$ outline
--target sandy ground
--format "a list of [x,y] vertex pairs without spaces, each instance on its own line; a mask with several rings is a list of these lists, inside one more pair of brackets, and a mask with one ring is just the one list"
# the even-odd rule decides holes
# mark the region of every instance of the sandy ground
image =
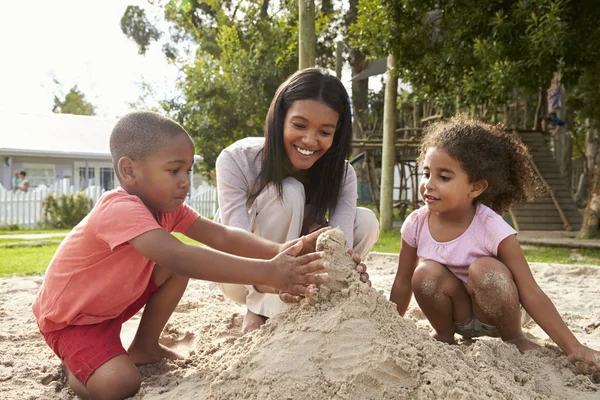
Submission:
[[[244,309],[228,301],[207,282],[192,281],[163,334],[162,342],[190,355],[184,361],[167,361],[141,368],[143,383],[137,398],[150,399],[271,399],[381,399],[394,398],[511,399],[540,398],[600,399],[600,383],[580,373],[577,365],[572,365],[534,322],[528,323],[525,331],[545,348],[521,356],[515,348],[496,339],[482,339],[453,346],[438,343],[428,337],[429,325],[413,300],[405,320],[393,314],[393,307],[386,301],[396,269],[397,255],[372,254],[366,260],[375,290],[361,288],[348,292],[334,302],[307,317],[311,310],[299,306],[270,322],[258,332],[243,336],[239,334]],[[47,346],[38,331],[30,308],[43,277],[0,279],[0,399],[70,399],[75,397],[68,388],[56,357]],[[600,350],[600,267],[533,263],[531,267],[539,284],[552,300],[567,323],[582,343]],[[122,337],[126,344],[132,339],[140,314],[125,325]]]

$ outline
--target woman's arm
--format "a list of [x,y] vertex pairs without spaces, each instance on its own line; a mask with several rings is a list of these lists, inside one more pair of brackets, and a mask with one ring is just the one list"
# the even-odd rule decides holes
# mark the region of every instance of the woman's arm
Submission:
[[410,246],[402,239],[397,272],[390,294],[390,300],[397,305],[397,309],[400,315],[403,316],[408,308],[412,294],[412,288],[411,281],[418,262],[417,249]]
[[538,285],[533,276],[520,246],[515,235],[511,235],[502,241],[498,248],[498,259],[508,267],[513,276],[519,293],[521,304],[533,319],[548,335],[570,358],[584,361],[591,365],[595,364],[593,350],[582,345],[567,326],[551,301]]

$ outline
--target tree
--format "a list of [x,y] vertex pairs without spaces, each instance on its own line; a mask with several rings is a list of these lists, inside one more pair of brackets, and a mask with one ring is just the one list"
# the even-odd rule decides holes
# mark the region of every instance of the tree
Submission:
[[[381,57],[390,54],[396,55],[400,78],[411,85],[418,98],[429,102],[451,114],[460,109],[469,110],[471,114],[488,119],[500,110],[507,122],[514,124],[510,119],[510,106],[518,92],[526,97],[537,97],[535,125],[538,129],[544,114],[543,106],[546,92],[553,72],[560,69],[563,77],[562,81],[572,95],[567,100],[568,107],[572,107],[576,98],[580,99],[580,122],[589,119],[591,128],[598,123],[598,113],[591,110],[600,102],[600,89],[588,83],[599,75],[600,55],[600,10],[593,0],[391,0],[359,0],[357,21],[351,28],[354,44],[360,49],[368,49],[372,57]],[[593,210],[587,210],[583,227],[594,227],[597,231],[600,212],[600,184],[590,194],[597,190],[598,203]],[[591,182],[600,182],[600,167],[598,167]],[[561,137],[562,154],[571,154],[570,148],[564,148]],[[590,215],[596,215],[596,221],[586,222]],[[594,156],[597,167],[600,157]]]
[[82,115],[95,115],[95,107],[85,99],[85,96],[78,88],[76,84],[62,100],[57,96],[54,96],[54,105],[52,110],[55,113]]
[[[223,0],[210,1],[190,0],[185,2],[169,1],[162,5],[165,19],[170,25],[168,38],[162,37],[164,54],[181,68],[181,76],[177,84],[182,95],[162,101],[162,106],[169,115],[182,124],[194,138],[197,151],[204,159],[200,167],[203,173],[209,177],[221,150],[235,141],[247,136],[262,136],[264,120],[270,103],[278,86],[298,68],[298,0],[284,0],[277,2],[262,2]],[[317,12],[315,26],[317,37],[317,60],[321,66],[330,67],[335,66],[334,43],[322,38],[331,36],[336,26],[336,13],[333,9],[332,2],[324,0]],[[135,39],[144,36],[134,32],[151,32],[149,19],[134,19],[126,13],[123,18],[123,32],[138,43],[139,50],[143,53],[148,49],[148,42]]]

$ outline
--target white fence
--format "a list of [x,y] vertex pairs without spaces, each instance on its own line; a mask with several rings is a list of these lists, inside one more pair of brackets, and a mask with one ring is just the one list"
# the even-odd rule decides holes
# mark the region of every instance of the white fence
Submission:
[[[43,226],[43,203],[49,194],[53,194],[57,196],[76,194],[77,190],[66,180],[55,183],[50,188],[42,185],[26,193],[22,192],[13,193],[0,185],[0,230],[16,226],[22,229],[31,229]],[[192,190],[186,202],[204,217],[212,218],[217,210],[217,201],[216,188],[206,185],[202,185]],[[98,186],[91,186],[81,191],[84,195],[92,199],[94,206],[105,190]]]

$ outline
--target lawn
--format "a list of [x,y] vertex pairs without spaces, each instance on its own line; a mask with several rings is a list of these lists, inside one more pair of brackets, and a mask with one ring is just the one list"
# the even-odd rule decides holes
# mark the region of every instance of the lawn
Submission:
[[[58,243],[62,238],[52,238],[43,240],[52,242],[52,244],[39,246],[7,247],[2,245],[13,243],[13,239],[3,239],[0,234],[0,277],[9,277],[15,275],[38,275],[43,273],[47,267],[59,244]],[[573,249],[558,247],[534,246],[523,246],[524,254],[529,262],[536,262],[570,264],[583,264],[600,265],[600,249]],[[373,251],[398,254],[400,245],[400,231],[394,231],[381,234],[378,241],[375,245]],[[187,244],[193,244],[198,243],[180,234],[174,235]],[[16,239],[20,242],[39,242],[39,239],[30,240]]]

